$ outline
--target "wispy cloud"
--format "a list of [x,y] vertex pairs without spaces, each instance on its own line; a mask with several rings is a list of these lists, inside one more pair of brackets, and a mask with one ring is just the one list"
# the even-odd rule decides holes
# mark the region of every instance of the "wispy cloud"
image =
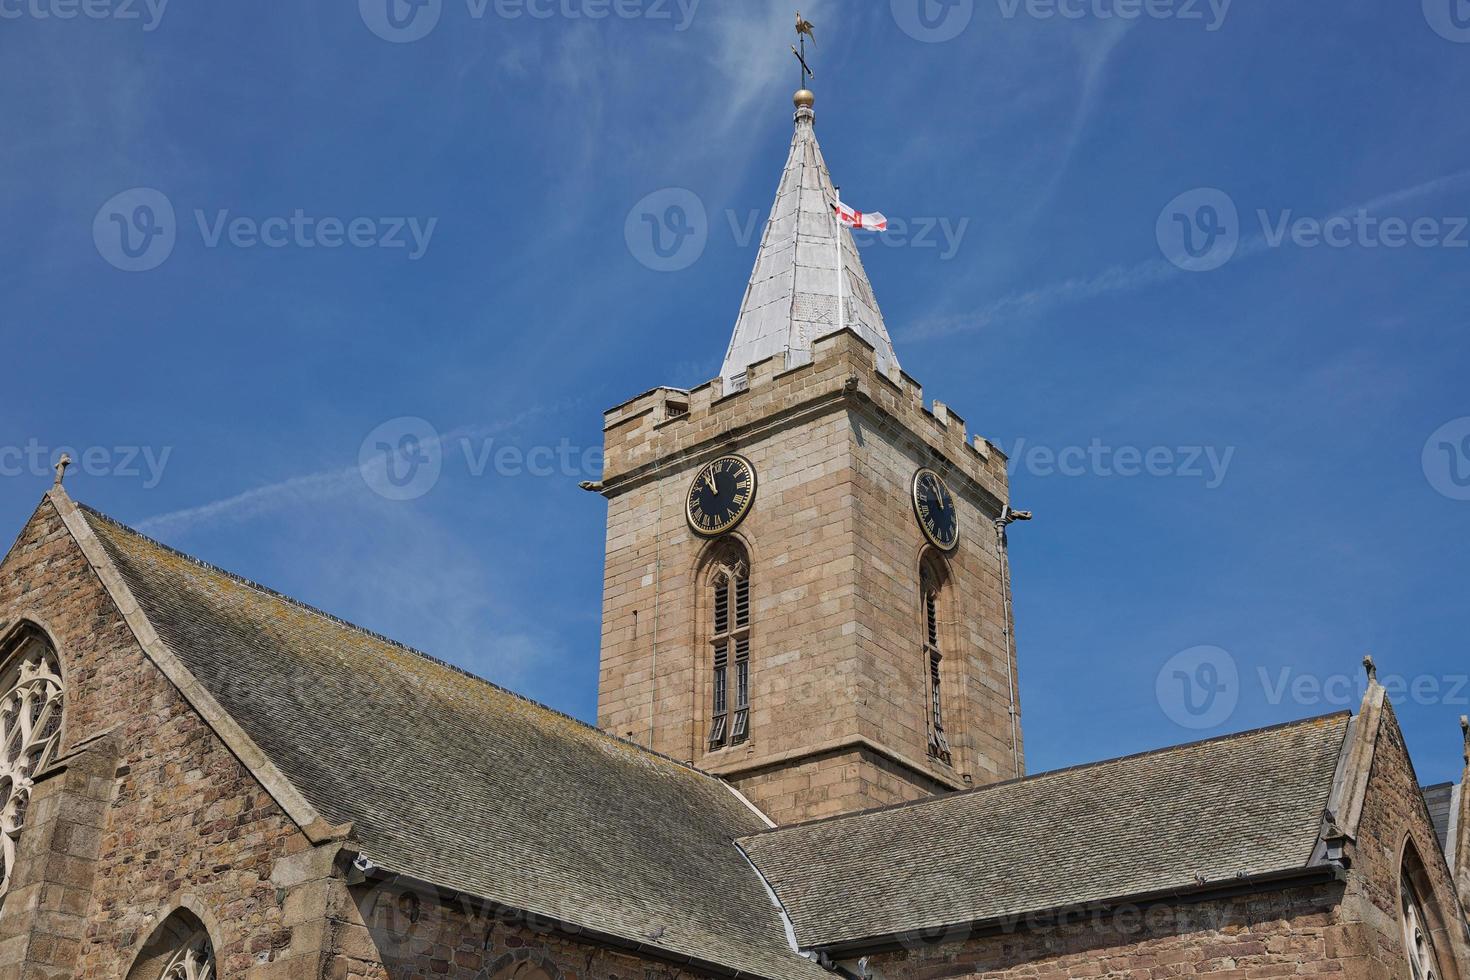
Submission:
[[[208,503],[153,516],[138,523],[136,528],[146,534],[162,538],[183,534],[200,527],[228,521],[237,523],[279,511],[288,506],[326,501],[351,493],[371,492],[362,464],[325,469],[288,478],[253,488]],[[427,447],[441,451],[461,441],[483,439],[516,427],[543,410],[537,407],[506,421],[487,425],[465,426],[437,435]]]
[[[911,341],[925,340],[984,329],[992,324],[1041,315],[1099,297],[1136,291],[1180,276],[1185,272],[1162,257],[1127,265],[1117,265],[1095,275],[1069,278],[1003,297],[978,312],[930,317],[920,321],[901,333],[901,339]],[[1327,218],[1349,217],[1362,212],[1376,212],[1392,206],[1432,196],[1470,182],[1470,169],[1464,169],[1335,210]],[[1241,241],[1233,260],[1269,251],[1271,244],[1263,231]]]

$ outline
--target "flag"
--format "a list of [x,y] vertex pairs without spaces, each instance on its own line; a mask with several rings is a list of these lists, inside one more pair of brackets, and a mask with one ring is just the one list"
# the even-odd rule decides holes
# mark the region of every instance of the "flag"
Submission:
[[848,227],[871,231],[884,232],[888,226],[886,217],[882,214],[877,212],[867,213],[855,210],[840,201],[835,201],[832,205],[839,221]]

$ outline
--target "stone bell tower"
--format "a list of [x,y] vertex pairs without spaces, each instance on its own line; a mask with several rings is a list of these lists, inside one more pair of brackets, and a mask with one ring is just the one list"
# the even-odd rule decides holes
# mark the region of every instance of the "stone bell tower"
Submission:
[[[851,233],[834,214],[835,190],[816,139],[812,93],[796,93],[795,135],[719,378],[691,389],[657,387],[605,413],[605,472],[598,489],[609,502],[599,701],[600,727],[727,778],[775,821],[786,823],[893,803],[1015,776],[1023,766],[1002,536],[995,530],[1009,498],[1004,456],[939,401],[926,407],[920,385],[901,370]],[[922,470],[939,477],[916,496],[915,479]],[[923,496],[941,485],[947,497]]]

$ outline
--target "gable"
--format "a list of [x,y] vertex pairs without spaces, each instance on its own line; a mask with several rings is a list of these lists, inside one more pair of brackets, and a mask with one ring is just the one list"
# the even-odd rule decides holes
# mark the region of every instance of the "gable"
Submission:
[[765,827],[763,819],[721,781],[617,739],[427,657],[152,542],[95,511],[79,507],[80,515],[163,647],[325,823],[351,826],[353,845],[378,868],[673,956],[779,980],[800,980],[823,972],[789,948],[778,909],[732,840]]

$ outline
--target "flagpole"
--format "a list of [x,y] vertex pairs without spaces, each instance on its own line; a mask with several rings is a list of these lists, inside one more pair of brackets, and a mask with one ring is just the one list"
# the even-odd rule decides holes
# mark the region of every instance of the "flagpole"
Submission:
[[843,282],[844,276],[841,234],[842,225],[841,214],[840,187],[834,186],[834,192],[836,196],[836,207],[834,207],[834,222],[835,232],[837,291],[838,319],[838,332],[845,330],[845,305],[843,297]]

